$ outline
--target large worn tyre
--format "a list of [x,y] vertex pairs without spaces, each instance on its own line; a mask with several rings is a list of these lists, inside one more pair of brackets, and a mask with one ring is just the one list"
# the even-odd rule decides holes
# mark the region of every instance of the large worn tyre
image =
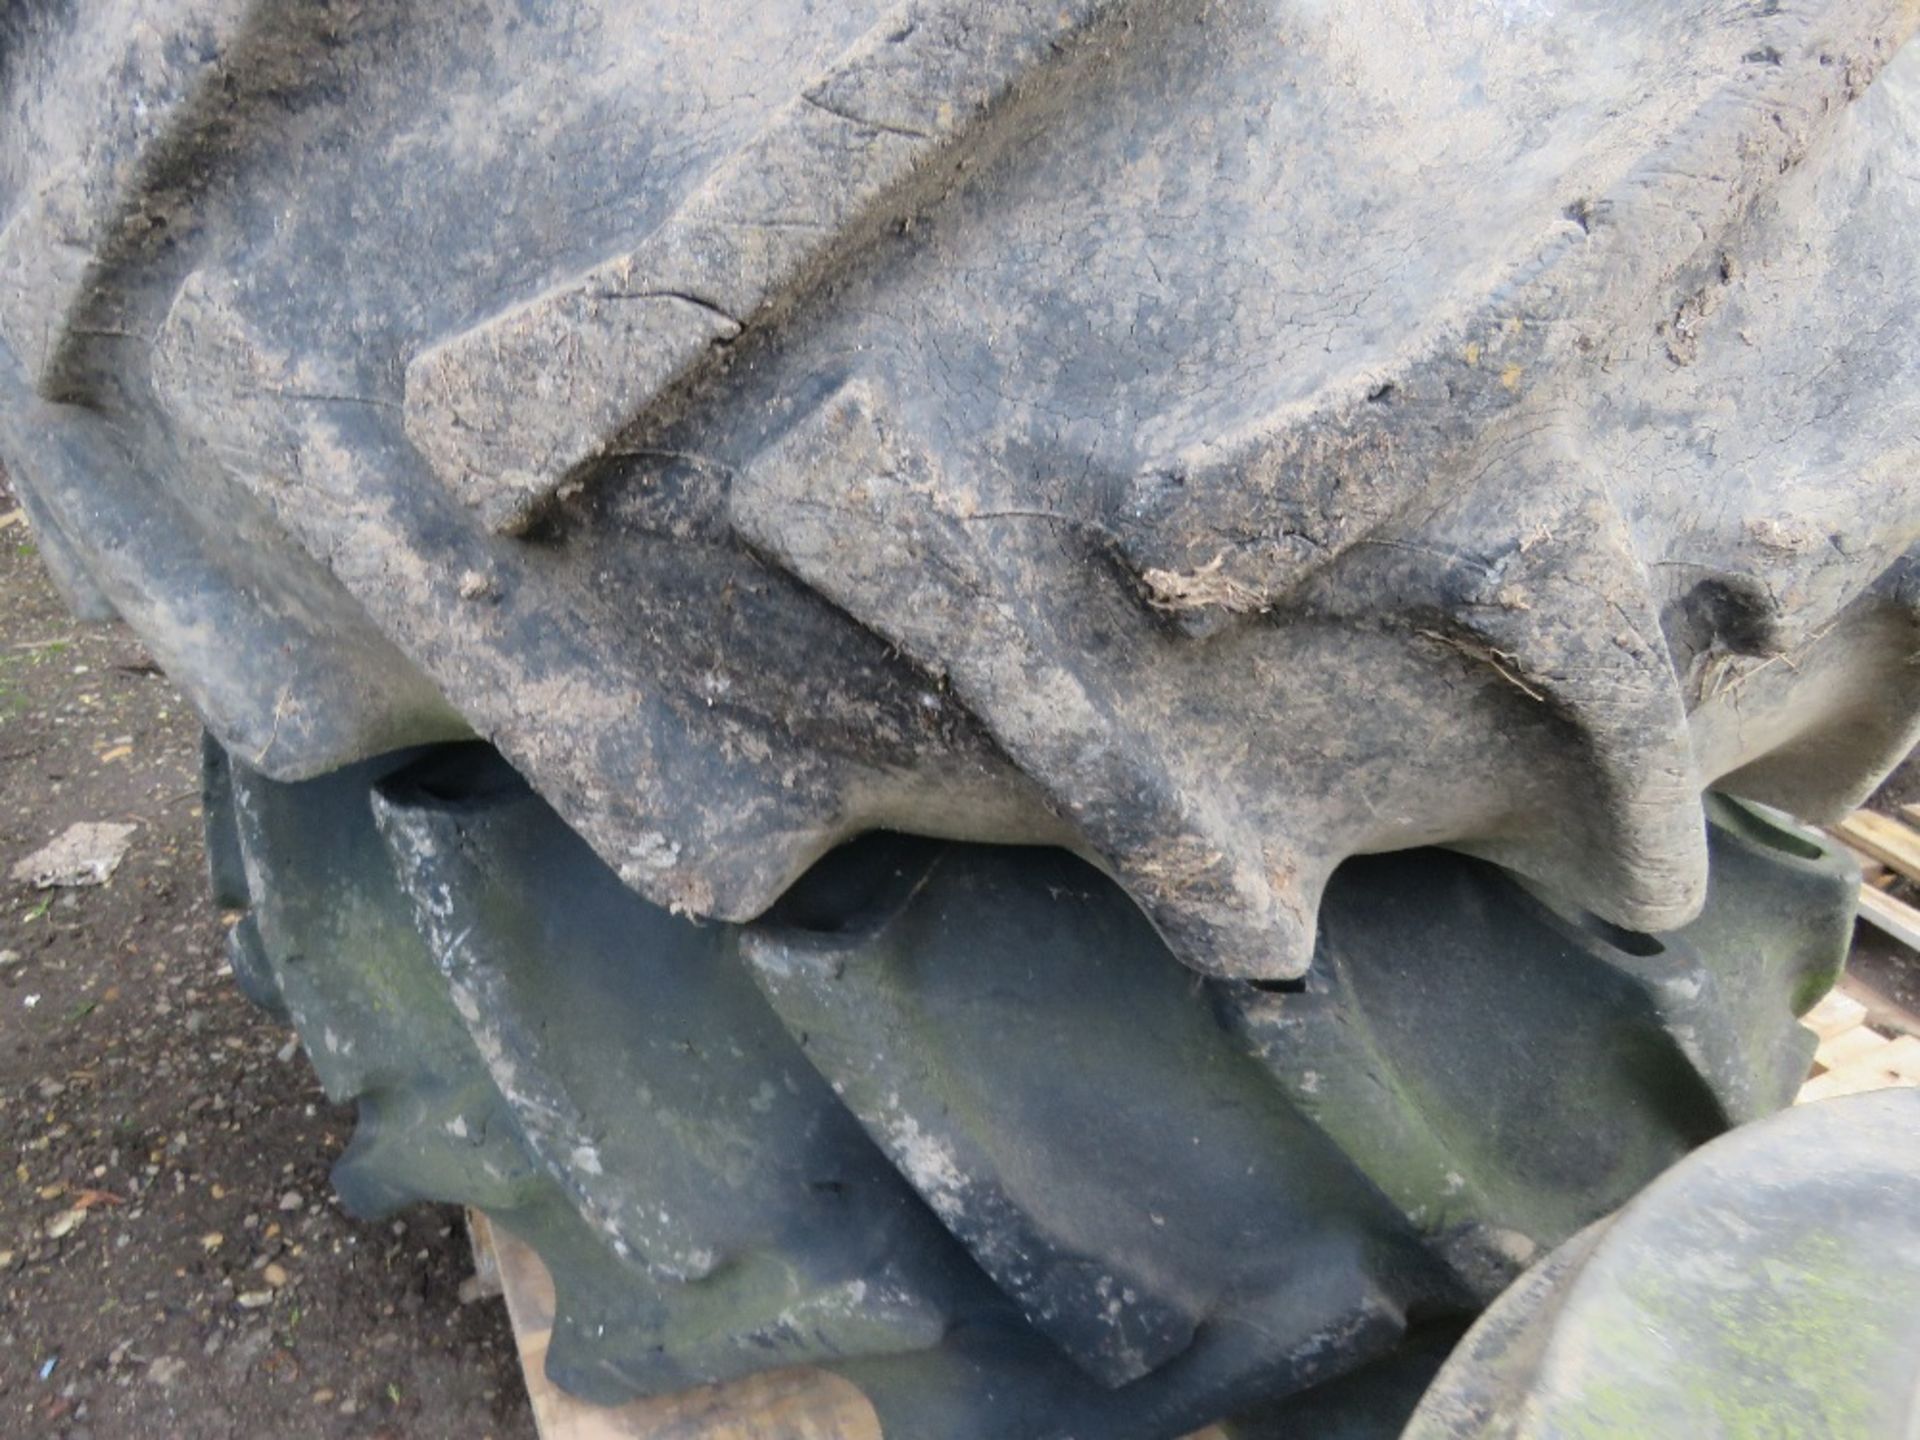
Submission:
[[533,1243],[555,1272],[560,1304],[548,1371],[569,1389],[610,1401],[802,1362],[836,1369],[871,1399],[889,1436],[991,1440],[1070,1436],[1164,1440],[1234,1411],[1269,1411],[1250,1433],[1391,1434],[1462,1325],[1527,1262],[1607,1212],[1694,1145],[1787,1101],[1805,1071],[1813,1038],[1791,1019],[1833,981],[1851,924],[1850,865],[1758,811],[1716,801],[1707,910],[1686,930],[1656,938],[1555,908],[1485,862],[1430,850],[1354,863],[1328,889],[1315,965],[1298,985],[1199,979],[1182,970],[1124,891],[1066,854],[875,835],[826,859],[748,927],[682,920],[634,895],[493,752],[473,744],[400,755],[293,785],[269,780],[209,744],[207,813],[220,900],[247,913],[233,929],[233,969],[251,995],[295,1021],[331,1094],[358,1101],[361,1122],[335,1182],[361,1214],[426,1197],[480,1205]]
[[1569,1435],[1768,1435],[1905,1440],[1920,1432],[1920,1391],[1914,1385],[1914,1358],[1920,1351],[1920,1219],[1910,1201],[1920,1184],[1920,1093],[1901,1088],[1800,1106],[1717,1141],[1678,1165],[1621,1211],[1563,1245],[1508,1291],[1465,1337],[1423,1399],[1403,1440],[1536,1440]]
[[1404,1391],[1520,1263],[1621,1201],[1689,1147],[1786,1101],[1805,1056],[1792,1016],[1831,978],[1845,930],[1846,870],[1761,806],[1814,818],[1855,803],[1914,741],[1920,691],[1920,57],[1915,0],[1470,0],[1350,5],[1251,0],[709,0],[403,5],[397,0],[32,0],[0,7],[0,453],[75,607],[133,623],[208,721],[213,839],[244,985],[297,1019],[327,1082],[367,1117],[341,1183],[363,1208],[431,1194],[498,1209],[546,1253],[567,1298],[552,1366],[571,1386],[609,1397],[804,1360],[841,1369],[902,1436],[1154,1435],[1299,1392],[1327,1425]]

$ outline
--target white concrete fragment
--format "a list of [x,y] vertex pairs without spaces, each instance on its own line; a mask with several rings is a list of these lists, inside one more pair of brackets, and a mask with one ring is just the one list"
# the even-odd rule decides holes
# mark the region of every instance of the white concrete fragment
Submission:
[[12,879],[42,888],[98,886],[107,882],[123,860],[137,825],[109,822],[83,822],[72,825],[56,839],[11,867]]

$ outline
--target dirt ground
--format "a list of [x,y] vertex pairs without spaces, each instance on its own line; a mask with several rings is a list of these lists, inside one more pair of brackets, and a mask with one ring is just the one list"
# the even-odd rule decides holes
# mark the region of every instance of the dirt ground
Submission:
[[[328,1105],[292,1035],[244,1002],[225,972],[222,917],[209,904],[201,854],[197,722],[127,631],[75,625],[46,582],[25,526],[0,480],[0,1144],[13,1171],[0,1175],[0,1435],[102,1440],[435,1436],[529,1440],[534,1433],[501,1301],[461,1304],[458,1287],[472,1268],[458,1212],[422,1207],[381,1223],[356,1222],[340,1211],[325,1176],[351,1131],[351,1113]],[[12,865],[79,821],[136,825],[124,861],[106,886],[40,891],[9,878]]]

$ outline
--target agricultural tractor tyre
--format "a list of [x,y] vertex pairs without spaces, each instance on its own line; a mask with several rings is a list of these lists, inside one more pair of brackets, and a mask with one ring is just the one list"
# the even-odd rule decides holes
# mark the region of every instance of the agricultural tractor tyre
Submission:
[[52,574],[80,614],[130,623],[206,721],[208,846],[240,984],[299,1028],[324,1084],[361,1115],[337,1182],[363,1214],[426,1198],[478,1205],[538,1249],[559,1288],[549,1373],[580,1395],[610,1401],[805,1364],[836,1374],[893,1440],[1168,1440],[1216,1420],[1247,1434],[1390,1435],[1485,1305],[1697,1147],[1789,1102],[1812,1044],[1795,1020],[1835,979],[1852,922],[1854,869],[1800,825],[1855,806],[1915,741],[1920,687],[1920,7],[1911,0],[649,0],[471,0],[20,0],[0,6],[0,454]]

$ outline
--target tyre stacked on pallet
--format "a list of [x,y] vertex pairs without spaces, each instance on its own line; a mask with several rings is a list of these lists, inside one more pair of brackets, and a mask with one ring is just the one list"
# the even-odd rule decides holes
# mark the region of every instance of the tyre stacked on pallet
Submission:
[[1752,809],[1715,802],[1713,888],[1703,917],[1675,935],[1633,935],[1553,907],[1486,862],[1429,851],[1357,862],[1328,891],[1316,962],[1305,982],[1277,986],[1193,977],[1113,881],[1063,853],[874,835],[823,860],[762,922],[740,927],[678,918],[636,896],[491,750],[472,744],[389,758],[297,784],[270,781],[210,743],[207,806],[219,898],[246,913],[233,930],[233,967],[251,996],[297,1023],[330,1094],[359,1103],[361,1122],[335,1181],[359,1214],[429,1198],[479,1205],[535,1245],[555,1275],[560,1300],[548,1371],[565,1387],[608,1402],[797,1363],[830,1365],[873,1399],[888,1436],[1170,1436],[1307,1389],[1308,1399],[1261,1422],[1387,1423],[1410,1404],[1462,1324],[1527,1262],[1625,1198],[1692,1146],[1791,1097],[1814,1041],[1790,1019],[1833,981],[1851,924],[1848,865]]
[[445,7],[129,0],[0,15],[0,452],[75,605],[132,622],[208,719],[211,835],[243,984],[297,1021],[326,1083],[365,1116],[340,1182],[361,1209],[427,1196],[480,1203],[541,1248],[563,1292],[555,1375],[601,1398],[806,1361],[841,1369],[901,1436],[1155,1436],[1300,1392],[1326,1413],[1404,1390],[1514,1271],[1719,1130],[1785,1102],[1806,1059],[1792,1021],[1831,977],[1845,932],[1845,867],[1744,800],[1822,816],[1855,802],[1913,739],[1920,426],[1920,62],[1911,3],[1298,7],[1239,0]]

